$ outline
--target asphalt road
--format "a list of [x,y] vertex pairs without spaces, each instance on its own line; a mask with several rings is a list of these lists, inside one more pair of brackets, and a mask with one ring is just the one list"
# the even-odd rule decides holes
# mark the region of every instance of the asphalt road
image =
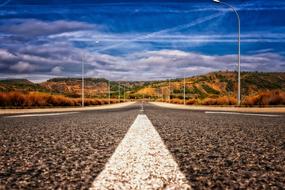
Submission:
[[[193,189],[284,189],[285,185],[285,117],[268,117],[239,115],[207,114],[203,111],[175,110],[157,107],[150,105],[144,105],[144,111],[156,129]],[[106,163],[124,137],[139,113],[141,108],[139,103],[131,106],[119,109],[81,112],[71,114],[16,118],[0,117],[0,189],[87,189],[91,187],[93,181],[104,168]]]
[[206,114],[202,111],[173,110],[150,106],[145,106],[145,113],[152,122],[168,148],[176,160],[182,171],[186,176],[193,189],[284,189],[285,185],[285,116],[281,117],[269,117],[238,115],[214,114]]
[[68,115],[17,118],[0,117],[0,189],[88,189],[95,178],[103,168],[108,159],[113,153],[139,112],[138,104],[125,108],[108,110],[80,112]]

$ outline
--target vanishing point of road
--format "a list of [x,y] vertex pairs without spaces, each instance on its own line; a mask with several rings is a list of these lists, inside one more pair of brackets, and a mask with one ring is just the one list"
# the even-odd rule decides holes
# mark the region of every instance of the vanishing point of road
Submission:
[[137,103],[122,108],[59,113],[41,113],[18,115],[0,115],[0,189],[115,189],[228,189],[283,189],[285,185],[285,114],[263,114],[228,114],[224,112],[211,112],[163,108],[150,104],[141,105]]

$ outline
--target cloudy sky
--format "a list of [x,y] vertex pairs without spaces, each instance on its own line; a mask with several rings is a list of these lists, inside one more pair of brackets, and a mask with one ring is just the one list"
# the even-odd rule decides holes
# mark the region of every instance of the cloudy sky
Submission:
[[[81,73],[81,62],[85,63],[85,75],[89,77],[103,77],[114,80],[151,80],[168,77],[179,77],[196,75],[219,70],[235,70],[237,65],[237,46],[236,42],[237,32],[236,18],[232,11],[223,5],[211,3],[211,0],[175,0],[171,1],[165,0],[149,1],[128,0],[122,1],[92,0],[0,0],[0,78],[27,78],[34,81],[42,81],[55,77],[79,77]],[[285,71],[285,2],[278,0],[228,0],[226,1],[236,7],[241,18],[242,71]]]

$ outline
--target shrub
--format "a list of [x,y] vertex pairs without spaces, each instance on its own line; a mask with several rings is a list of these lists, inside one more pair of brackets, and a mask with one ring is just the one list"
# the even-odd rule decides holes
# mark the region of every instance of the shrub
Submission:
[[214,89],[206,84],[202,84],[203,89],[208,93],[211,94],[220,94],[220,92]]
[[207,98],[204,100],[203,100],[201,104],[204,105],[232,105],[236,104],[236,99],[232,97],[222,96],[224,97],[212,98]]
[[[0,107],[29,107],[27,108],[34,107],[56,106],[81,106],[81,98],[71,98],[61,95],[51,95],[46,93],[32,92],[28,93],[18,92],[10,92],[6,93],[0,93]],[[99,105],[108,104],[110,100],[104,99],[96,99],[86,98],[84,102],[86,106],[93,105]],[[118,103],[118,100],[114,99],[111,99],[110,103]]]
[[24,94],[20,92],[12,92],[10,93],[9,93],[8,97],[7,101],[8,99],[8,105],[11,106],[21,107],[25,105],[25,99],[26,101]]
[[233,92],[234,90],[234,84],[232,80],[228,80],[226,87],[227,92]]
[[25,97],[26,103],[22,106],[29,106],[27,107],[34,106],[47,106],[48,95],[46,94],[33,92],[28,94]]
[[244,99],[243,104],[247,106],[252,106],[256,105],[260,106],[277,105],[285,105],[285,92],[277,91],[267,91],[269,92],[264,92],[258,95],[254,96],[248,96]]
[[6,93],[0,93],[0,105],[1,107],[5,107],[9,105],[7,105],[8,103],[8,97]]
[[176,104],[183,104],[185,102],[183,100],[179,99],[175,98],[177,99],[171,99],[171,101],[169,102]]
[[197,103],[197,100],[195,99],[189,99],[191,100],[187,100],[186,103],[188,105],[193,105]]

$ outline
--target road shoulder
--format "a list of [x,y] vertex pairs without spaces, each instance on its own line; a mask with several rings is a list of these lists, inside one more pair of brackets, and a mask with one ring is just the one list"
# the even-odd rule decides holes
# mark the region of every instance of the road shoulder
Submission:
[[0,115],[11,114],[17,114],[36,113],[41,113],[60,112],[66,112],[81,111],[98,110],[113,109],[126,107],[131,105],[135,103],[136,102],[127,102],[123,103],[114,104],[106,105],[95,106],[85,107],[81,107],[63,108],[45,108],[27,109],[0,109]]
[[183,105],[166,103],[158,102],[149,102],[153,105],[166,108],[175,109],[192,110],[211,111],[216,111],[235,112],[254,113],[285,113],[285,107],[275,107],[277,108],[269,107],[263,108],[249,107],[251,108],[245,107],[227,107],[209,106],[205,106],[187,105]]

